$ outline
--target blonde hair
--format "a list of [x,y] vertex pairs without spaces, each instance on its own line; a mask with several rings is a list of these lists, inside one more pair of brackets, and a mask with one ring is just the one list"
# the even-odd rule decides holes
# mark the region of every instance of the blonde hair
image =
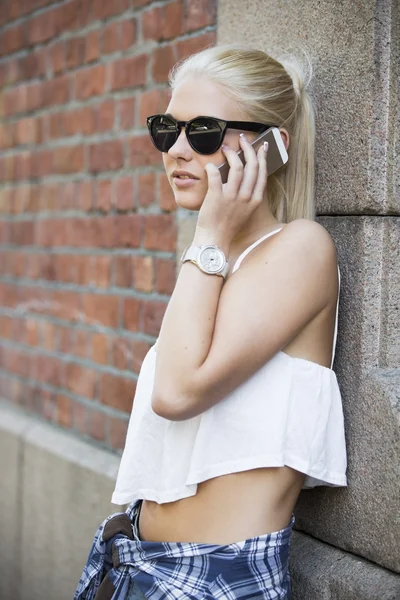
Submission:
[[315,129],[314,110],[302,69],[297,61],[293,59],[278,60],[259,50],[244,48],[234,45],[217,45],[198,52],[177,63],[170,72],[169,81],[172,91],[184,80],[192,76],[204,76],[217,85],[238,104],[251,121],[274,124],[287,129],[290,139],[288,151],[289,159],[287,163],[268,178],[268,201],[272,212],[276,218],[283,222],[288,222],[300,218],[315,219],[314,196],[314,173]]

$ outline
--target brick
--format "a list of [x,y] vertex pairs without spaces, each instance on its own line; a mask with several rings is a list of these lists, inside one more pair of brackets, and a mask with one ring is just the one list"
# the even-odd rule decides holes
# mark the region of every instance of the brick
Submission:
[[91,339],[91,357],[93,361],[102,364],[108,364],[108,337],[104,334],[96,332],[92,334]]
[[123,420],[120,418],[109,417],[109,439],[110,445],[113,449],[120,450],[124,449],[126,438],[129,421],[127,420]]
[[115,328],[119,326],[119,299],[117,296],[96,294],[83,294],[83,308],[85,323],[92,325],[102,325]]
[[101,38],[101,42],[102,54],[108,54],[119,50],[120,44],[120,22],[113,22],[103,27],[102,32]]
[[46,309],[44,312],[60,319],[66,320],[72,322],[80,321],[84,316],[82,312],[82,299],[81,294],[63,290],[53,290],[50,295],[46,289],[47,295],[47,304],[44,305]]
[[121,25],[121,41],[120,46],[121,50],[127,50],[134,45],[137,39],[137,23],[136,19],[128,19],[130,20],[123,21]]
[[68,396],[61,394],[56,394],[56,413],[55,420],[60,426],[68,428],[72,427],[72,400]]
[[72,405],[72,427],[78,432],[83,435],[87,435],[88,427],[88,409],[84,406],[74,401]]
[[75,355],[84,358],[88,358],[88,351],[90,339],[90,334],[86,330],[82,330],[76,329],[74,332],[74,336],[73,349],[71,349]]
[[147,117],[156,114],[165,112],[170,99],[170,93],[169,89],[154,89],[152,90],[141,93],[139,97],[139,111],[140,125],[146,128],[146,121]]
[[94,129],[97,133],[112,130],[114,126],[115,118],[115,102],[111,100],[107,100],[97,105],[94,110],[95,116],[95,129]]
[[132,0],[132,4],[134,8],[136,8],[144,6],[147,4],[151,3],[154,0]]
[[174,289],[176,282],[176,263],[174,259],[164,259],[158,258],[156,261],[156,291],[160,294],[164,294],[171,295]]
[[98,441],[102,442],[106,440],[107,421],[107,417],[105,413],[93,408],[88,413],[88,426],[87,432],[90,437]]
[[114,228],[114,241],[113,246],[118,247],[140,247],[141,242],[143,223],[143,219],[142,215],[133,214],[127,215],[121,214],[123,215],[116,215],[112,217]]
[[68,226],[67,233],[68,242],[70,246],[81,247],[96,247],[102,245],[107,245],[107,238],[103,235],[109,236],[113,232],[106,231],[102,219],[97,218],[76,218],[65,220],[65,221]]
[[139,135],[131,138],[128,142],[128,147],[129,163],[131,167],[148,166],[160,166],[162,163],[162,156],[152,143],[148,135]]
[[0,54],[3,55],[10,54],[24,48],[27,42],[27,24],[24,22],[7,30],[2,32],[0,39]]
[[155,202],[156,198],[156,174],[151,172],[149,173],[145,173],[138,175],[138,201],[139,205],[144,207],[149,206]]
[[93,205],[93,183],[90,179],[85,181],[81,181],[78,185],[76,195],[76,208],[87,211],[91,209]]
[[184,25],[184,9],[182,0],[175,0],[177,1],[171,2],[163,7],[164,11],[164,26],[161,39],[170,39],[181,35]]
[[64,354],[70,354],[72,350],[74,342],[73,337],[73,330],[68,327],[63,327],[58,325],[56,330],[57,346],[58,351]]
[[61,130],[61,135],[71,136],[76,134],[91,135],[95,133],[97,129],[96,126],[96,116],[92,108],[93,107],[81,107],[69,111],[61,115],[57,114],[59,121],[59,126]]
[[40,324],[40,331],[41,347],[48,351],[52,352],[56,349],[55,328],[55,324],[49,321],[42,321]]
[[158,40],[162,38],[162,32],[164,24],[163,16],[163,6],[154,7],[142,13],[142,34],[144,40]]
[[90,147],[89,168],[91,172],[96,173],[104,171],[119,169],[123,167],[123,140],[113,140],[111,141],[106,141],[96,144],[92,144]]
[[[22,94],[23,92],[26,96],[26,106],[25,110],[30,112],[35,111],[41,108],[45,105],[45,100],[46,82],[31,83],[20,90]],[[49,84],[52,82],[47,82]]]
[[53,356],[45,355],[41,355],[36,358],[36,379],[41,382],[49,384],[57,387],[64,385],[65,377],[65,366],[64,362]]
[[193,37],[194,38],[189,38],[176,42],[176,56],[177,60],[181,60],[187,57],[192,54],[196,53],[207,47],[215,45],[216,41],[216,32],[207,32],[207,33]]
[[168,76],[171,69],[175,64],[177,59],[172,45],[168,45],[153,49],[152,56],[152,76],[155,82],[159,83],[168,81]]
[[153,258],[150,256],[134,256],[132,260],[133,260],[133,279],[134,289],[145,292],[149,292],[153,291],[154,285],[154,271]]
[[162,322],[163,317],[167,308],[167,304],[159,301],[154,302],[146,301],[143,306],[143,332],[144,332],[150,335],[157,336],[160,330]]
[[132,209],[135,207],[134,190],[134,183],[132,177],[123,177],[116,180],[115,203],[115,208],[119,211],[127,211]]
[[42,99],[43,106],[50,106],[62,104],[66,104],[70,99],[71,78],[69,74],[65,74],[57,77],[49,81],[43,82]]
[[113,282],[115,286],[120,287],[130,287],[132,283],[132,257],[129,255],[125,255],[121,256],[113,256]]
[[142,365],[144,359],[149,350],[151,345],[147,342],[140,340],[133,339],[131,343],[132,353],[132,371],[138,374]]
[[119,101],[118,106],[119,117],[120,127],[123,130],[131,129],[134,125],[135,105],[135,98],[126,98]]
[[175,196],[169,182],[167,175],[164,173],[158,173],[159,204],[161,209],[169,212],[176,211],[177,205],[175,200]]
[[170,215],[147,215],[145,223],[145,233],[144,246],[146,249],[150,249],[168,251],[176,251],[176,245],[177,229],[174,216]]
[[27,40],[29,45],[33,45],[47,42],[48,41],[57,34],[56,11],[50,10],[30,19],[27,28]]
[[127,338],[119,337],[114,337],[111,342],[111,349],[112,365],[118,369],[123,370],[129,370],[132,360],[132,354],[130,346],[130,342]]
[[46,277],[46,279],[50,278],[50,279],[62,282],[69,283],[76,283],[76,262],[78,257],[67,255],[52,255],[52,265],[53,273],[51,277]]
[[110,284],[111,262],[111,256],[97,256],[93,258],[92,277],[94,281],[95,286],[99,288],[108,288]]
[[25,221],[16,221],[10,224],[10,242],[17,245],[32,245],[34,238],[34,225],[33,221],[27,220]]
[[108,212],[111,208],[112,202],[112,180],[99,180],[97,183],[97,187],[95,196],[97,209],[104,212]]
[[184,31],[194,31],[216,23],[216,4],[214,0],[187,0],[186,7],[186,15],[184,27]]
[[33,392],[35,392],[37,397],[37,405],[43,418],[54,423],[56,419],[56,397],[54,393],[47,390],[37,390],[33,389]]
[[57,34],[60,35],[76,29],[81,26],[83,13],[82,10],[82,0],[70,0],[67,4],[63,4],[54,10],[55,29]]
[[[31,156],[30,167],[30,176],[38,179],[54,174],[54,158],[56,153],[50,150],[39,150],[35,148],[32,152]],[[21,167],[17,166],[17,169],[20,173],[19,179],[25,179],[25,174],[26,164],[24,160],[22,163],[21,161]]]
[[71,363],[66,363],[66,380],[65,385],[68,390],[78,395],[89,398],[94,398],[96,394],[97,390],[98,372],[94,370],[83,367],[77,363]]
[[100,400],[102,404],[130,413],[136,389],[136,384],[135,380],[119,377],[109,374],[102,374],[101,379],[101,383]]
[[75,85],[74,90],[75,94],[75,98],[82,100],[98,95],[105,93],[106,77],[106,65],[98,65],[83,69],[77,72],[75,76]]
[[122,59],[114,61],[111,65],[111,90],[117,90],[146,84],[147,75],[146,75],[149,58],[148,54],[143,54],[136,56]]
[[123,327],[130,331],[139,331],[139,319],[140,315],[141,303],[139,299],[133,298],[123,298]]
[[86,40],[84,56],[84,62],[89,63],[95,61],[99,58],[100,54],[100,38],[99,31],[95,30],[90,32],[86,34],[85,40]]
[[31,318],[27,318],[25,321],[25,342],[29,345],[34,346],[38,344],[39,334],[39,330],[38,323],[35,319]]
[[58,74],[65,70],[66,66],[66,47],[64,41],[57,41],[50,46],[49,51],[49,55],[51,63],[51,67],[54,74]]
[[32,117],[30,118],[23,118],[16,122],[15,127],[15,141],[16,145],[29,144],[35,144],[40,143],[40,124],[39,119]]
[[93,17],[96,19],[100,19],[102,20],[107,18],[121,13],[126,10],[130,8],[130,4],[129,0],[114,0],[111,2],[104,2],[104,0],[93,0]]
[[81,65],[85,62],[85,47],[86,45],[85,36],[79,36],[81,37],[72,38],[66,41],[65,46],[65,58],[66,68],[69,70]]
[[55,148],[53,151],[54,174],[68,174],[82,172],[85,166],[84,147],[80,145],[78,146],[68,146]]

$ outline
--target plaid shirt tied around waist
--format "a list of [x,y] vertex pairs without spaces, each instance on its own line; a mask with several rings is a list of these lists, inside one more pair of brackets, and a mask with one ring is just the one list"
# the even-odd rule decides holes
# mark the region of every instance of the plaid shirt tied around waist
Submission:
[[[293,514],[288,526],[275,532],[224,545],[202,543],[158,542],[144,541],[139,539],[137,523],[141,503],[140,499],[130,505],[125,512],[114,513],[103,520],[95,535],[88,557],[73,600],[125,600],[142,597],[154,600],[290,600],[289,550],[292,530],[295,519]],[[133,586],[140,589],[139,596],[129,596]]]

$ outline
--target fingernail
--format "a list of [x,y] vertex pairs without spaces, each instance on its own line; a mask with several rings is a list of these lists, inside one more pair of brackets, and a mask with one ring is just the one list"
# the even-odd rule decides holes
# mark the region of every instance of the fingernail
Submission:
[[264,142],[263,147],[264,147],[264,151],[267,152],[268,150],[269,144],[268,142]]
[[241,133],[239,134],[242,140],[247,140],[247,139],[244,133]]

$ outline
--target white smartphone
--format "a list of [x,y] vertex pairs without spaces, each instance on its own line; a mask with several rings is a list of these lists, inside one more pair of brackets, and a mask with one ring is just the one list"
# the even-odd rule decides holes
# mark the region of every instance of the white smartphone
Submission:
[[[267,169],[268,175],[274,172],[288,162],[288,155],[278,128],[274,127],[270,127],[251,143],[255,151],[266,141],[269,143],[267,155]],[[227,161],[218,167],[223,184],[227,182],[230,165]],[[243,164],[245,164],[244,152],[241,150],[237,153]]]

